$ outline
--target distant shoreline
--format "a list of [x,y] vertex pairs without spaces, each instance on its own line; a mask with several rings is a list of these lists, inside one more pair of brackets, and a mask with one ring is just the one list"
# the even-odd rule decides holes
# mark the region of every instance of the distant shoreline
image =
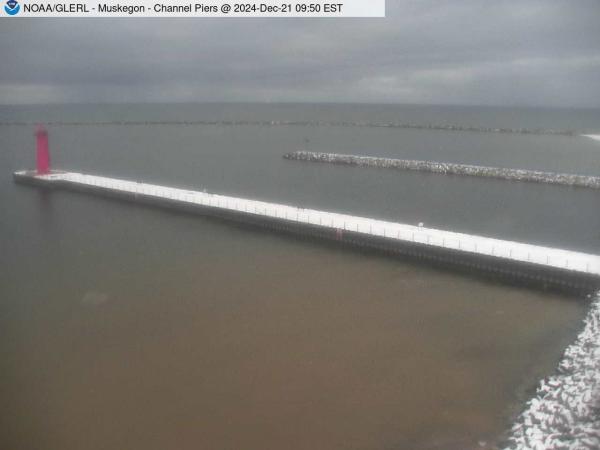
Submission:
[[[526,135],[548,135],[574,137],[581,135],[574,130],[561,129],[527,128],[511,128],[471,126],[452,124],[421,124],[405,122],[375,122],[353,121],[294,121],[278,120],[274,121],[264,120],[255,121],[249,120],[222,120],[208,121],[204,120],[192,121],[176,120],[172,121],[56,121],[42,122],[46,126],[142,126],[165,125],[207,125],[240,126],[248,125],[263,126],[301,126],[324,127],[352,127],[375,128],[404,129],[485,133],[519,134]],[[35,126],[39,122],[27,121],[16,121],[12,122],[0,122],[0,126]],[[588,137],[593,135],[583,135]]]

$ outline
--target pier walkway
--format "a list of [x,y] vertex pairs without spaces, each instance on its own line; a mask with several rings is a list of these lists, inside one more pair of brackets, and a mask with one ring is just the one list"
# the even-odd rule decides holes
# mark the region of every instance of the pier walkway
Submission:
[[47,174],[40,174],[30,171],[14,172],[15,181],[52,187],[89,191],[110,196],[124,197],[129,200],[194,210],[207,214],[293,232],[297,234],[308,234],[398,253],[430,259],[443,263],[454,262],[469,268],[478,268],[518,278],[525,278],[551,284],[558,284],[564,287],[594,289],[600,285],[600,256],[578,252],[485,237],[350,215],[196,191],[79,173],[54,171]]

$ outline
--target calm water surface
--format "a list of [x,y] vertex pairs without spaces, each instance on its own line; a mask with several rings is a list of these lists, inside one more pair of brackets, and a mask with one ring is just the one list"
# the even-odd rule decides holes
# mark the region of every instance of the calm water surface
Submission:
[[[392,258],[286,237],[216,221],[67,192],[46,193],[12,183],[11,171],[33,166],[32,128],[0,125],[0,399],[0,448],[21,449],[366,449],[470,449],[498,439],[540,378],[552,372],[562,352],[578,331],[587,306],[585,301],[465,277]],[[600,143],[583,138],[361,128],[234,126],[217,125],[103,126],[55,126],[50,129],[54,166],[66,169],[200,189],[389,219],[597,253],[600,249],[600,197],[597,191],[541,185],[300,163],[281,159],[283,152],[304,149],[567,171],[600,175]],[[131,106],[0,108],[0,120],[299,120],[389,120],[470,125],[572,128],[594,132],[600,128],[598,111],[546,111],[468,108],[265,105]]]

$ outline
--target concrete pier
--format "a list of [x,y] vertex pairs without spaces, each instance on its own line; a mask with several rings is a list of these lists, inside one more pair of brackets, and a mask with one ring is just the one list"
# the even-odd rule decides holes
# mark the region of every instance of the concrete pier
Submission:
[[51,188],[76,190],[138,202],[212,216],[256,226],[294,234],[326,239],[359,247],[367,248],[426,261],[438,266],[458,268],[470,273],[479,272],[503,279],[543,287],[579,293],[596,292],[600,287],[600,256],[589,254],[454,232],[356,216],[202,192],[71,172],[54,171],[43,175],[32,171],[21,171],[13,173],[16,182]]

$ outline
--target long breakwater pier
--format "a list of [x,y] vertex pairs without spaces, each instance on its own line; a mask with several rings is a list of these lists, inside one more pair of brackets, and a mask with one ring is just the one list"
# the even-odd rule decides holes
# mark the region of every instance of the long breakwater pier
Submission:
[[350,215],[184,189],[73,172],[51,171],[48,167],[49,159],[43,151],[38,157],[38,171],[18,171],[13,174],[16,182],[52,189],[68,189],[117,198],[129,201],[190,212],[297,235],[323,239],[425,261],[443,267],[449,266],[469,272],[480,272],[499,278],[541,287],[579,293],[589,293],[600,289],[600,256],[589,254],[522,243]]

